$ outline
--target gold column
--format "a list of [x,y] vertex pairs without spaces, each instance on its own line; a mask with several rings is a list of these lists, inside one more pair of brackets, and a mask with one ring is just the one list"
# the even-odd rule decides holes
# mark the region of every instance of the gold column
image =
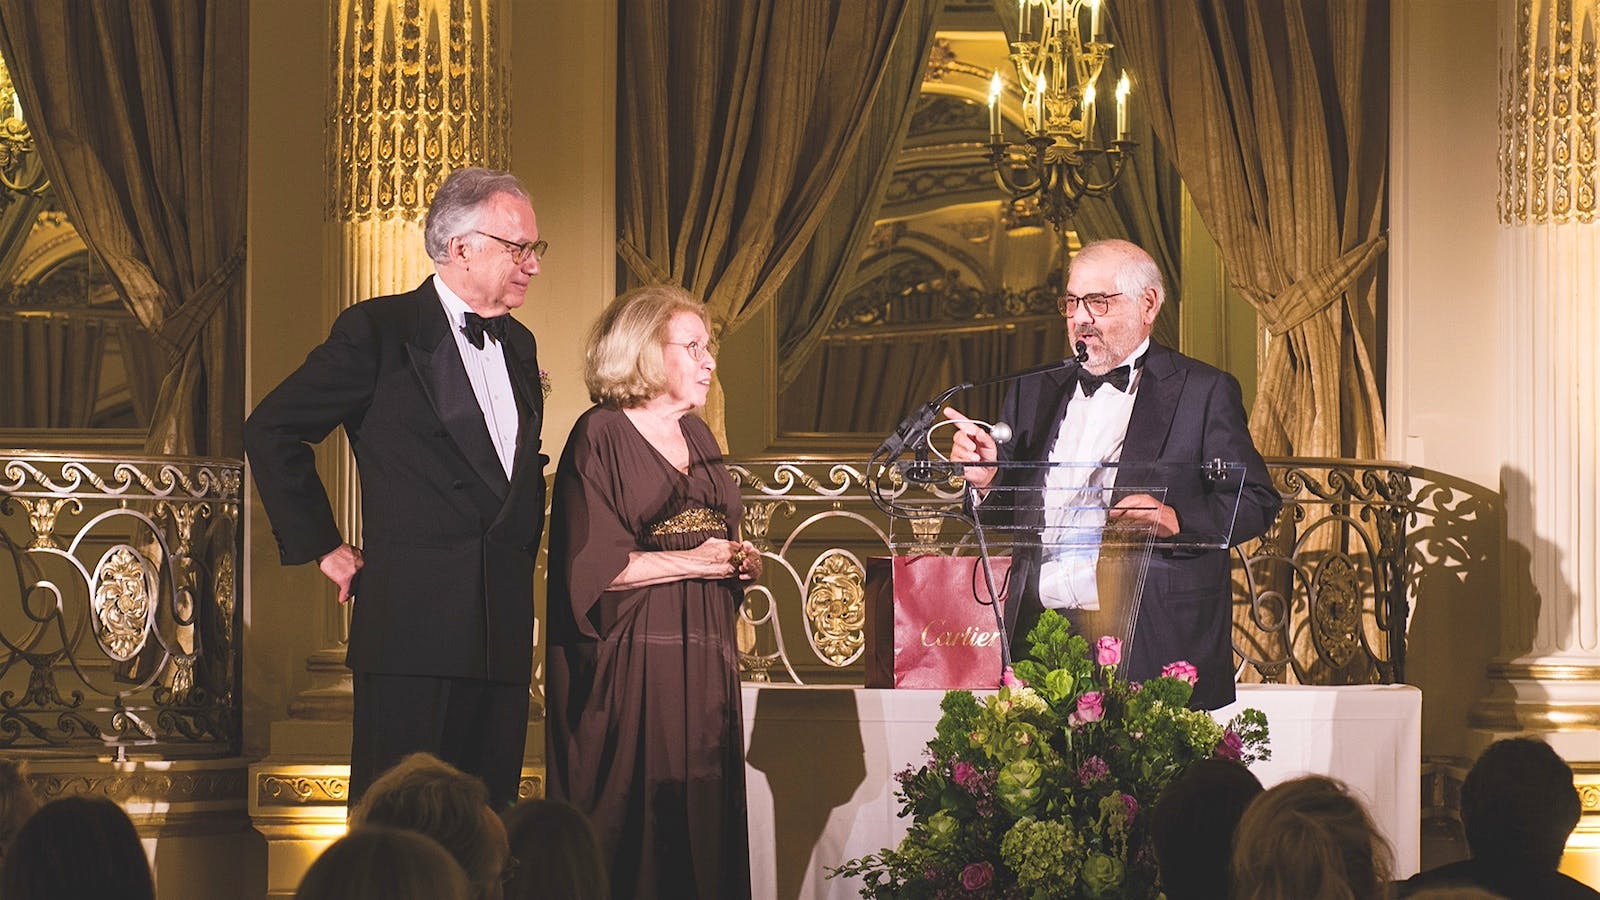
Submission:
[[[1502,482],[1507,526],[1499,656],[1489,669],[1491,692],[1473,714],[1472,725],[1493,733],[1540,731],[1580,771],[1600,757],[1600,544],[1594,539],[1600,520],[1600,323],[1594,298],[1600,278],[1600,223],[1596,222],[1597,79],[1596,74],[1596,0],[1502,0],[1499,190],[1498,206],[1501,229],[1501,327],[1507,407],[1502,429],[1485,428],[1485,440],[1503,432]],[[1600,860],[1600,823],[1592,822],[1593,804],[1585,802],[1586,819],[1574,836],[1565,867],[1591,879]]]

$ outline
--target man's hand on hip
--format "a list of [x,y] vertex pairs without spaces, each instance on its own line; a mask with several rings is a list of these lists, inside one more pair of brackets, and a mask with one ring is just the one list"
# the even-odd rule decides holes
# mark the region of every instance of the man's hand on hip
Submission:
[[323,574],[339,587],[339,602],[343,604],[355,598],[355,589],[359,574],[364,565],[364,559],[361,551],[346,542],[319,558],[318,565]]

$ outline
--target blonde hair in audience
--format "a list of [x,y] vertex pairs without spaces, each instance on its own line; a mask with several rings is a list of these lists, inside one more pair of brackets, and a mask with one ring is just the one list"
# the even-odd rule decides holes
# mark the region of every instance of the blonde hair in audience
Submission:
[[374,781],[350,814],[350,826],[387,826],[416,831],[436,841],[455,858],[468,877],[478,898],[498,898],[501,894],[501,881],[509,854],[504,827],[488,803],[488,792],[482,781],[459,770],[429,753],[415,753],[406,757]]
[[387,827],[356,828],[328,847],[313,863],[298,886],[293,900],[470,900],[471,889],[466,876],[453,857],[433,839],[414,831]]
[[1363,803],[1338,781],[1321,776],[1307,776],[1279,784],[1257,797],[1246,810],[1235,837],[1231,861],[1233,900],[1372,900],[1386,896],[1392,869],[1392,853],[1386,840],[1377,830]]
[[584,377],[592,402],[615,408],[628,408],[638,406],[661,394],[666,388],[663,348],[669,322],[678,312],[690,312],[696,315],[711,329],[703,304],[678,285],[656,284],[633,289],[618,297],[609,304],[591,329],[586,348]]

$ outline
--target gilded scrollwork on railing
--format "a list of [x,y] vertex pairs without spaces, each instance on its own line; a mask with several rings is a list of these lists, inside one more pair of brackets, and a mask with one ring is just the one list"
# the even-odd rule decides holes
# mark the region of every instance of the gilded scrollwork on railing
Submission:
[[[1402,466],[1344,460],[1275,460],[1268,463],[1286,505],[1270,532],[1235,549],[1234,643],[1242,680],[1332,684],[1395,682],[1404,675],[1404,634],[1409,613],[1407,562],[1415,513],[1412,470]],[[746,536],[758,541],[768,561],[762,579],[748,588],[741,614],[743,627],[756,636],[740,648],[747,678],[766,681],[770,673],[784,670],[792,681],[859,683],[867,607],[864,559],[890,554],[890,523],[868,498],[866,464],[825,460],[739,461],[730,467],[744,495]],[[885,492],[897,498],[917,490],[940,502],[960,500],[958,485],[913,486],[892,473],[878,473]],[[903,522],[898,532],[936,553],[941,518]],[[783,636],[804,633],[810,653],[792,657]]]
[[1235,653],[1241,661],[1241,680],[1328,684],[1395,682],[1403,678],[1404,630],[1408,615],[1405,570],[1407,527],[1414,510],[1409,469],[1401,466],[1343,460],[1284,460],[1269,463],[1276,484],[1286,503],[1270,532],[1235,549]]
[[239,461],[172,458],[141,459],[0,452],[0,749],[42,749],[81,755],[181,748],[182,755],[231,755],[239,749],[243,700],[238,689],[240,617],[238,559],[242,544],[240,509],[242,465]]
[[854,662],[863,652],[865,643],[864,632],[866,616],[865,591],[865,568],[853,553],[839,549],[831,549],[820,556],[810,569],[806,583],[805,612],[810,626],[808,634],[813,650],[832,666],[841,667]]

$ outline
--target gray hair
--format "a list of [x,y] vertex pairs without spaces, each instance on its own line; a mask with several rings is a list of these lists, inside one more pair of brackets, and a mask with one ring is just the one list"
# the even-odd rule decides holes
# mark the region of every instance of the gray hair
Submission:
[[1147,251],[1129,241],[1117,239],[1106,239],[1092,242],[1083,246],[1073,258],[1071,265],[1099,257],[1114,259],[1118,264],[1114,280],[1118,292],[1132,299],[1139,299],[1149,289],[1155,289],[1158,307],[1164,301],[1165,293],[1164,278],[1159,267]]
[[453,238],[471,236],[482,220],[484,203],[495,195],[505,193],[526,201],[530,198],[518,178],[510,172],[479,167],[467,167],[453,171],[437,188],[425,219],[424,230],[424,245],[429,257],[438,263],[448,261],[449,243]]

